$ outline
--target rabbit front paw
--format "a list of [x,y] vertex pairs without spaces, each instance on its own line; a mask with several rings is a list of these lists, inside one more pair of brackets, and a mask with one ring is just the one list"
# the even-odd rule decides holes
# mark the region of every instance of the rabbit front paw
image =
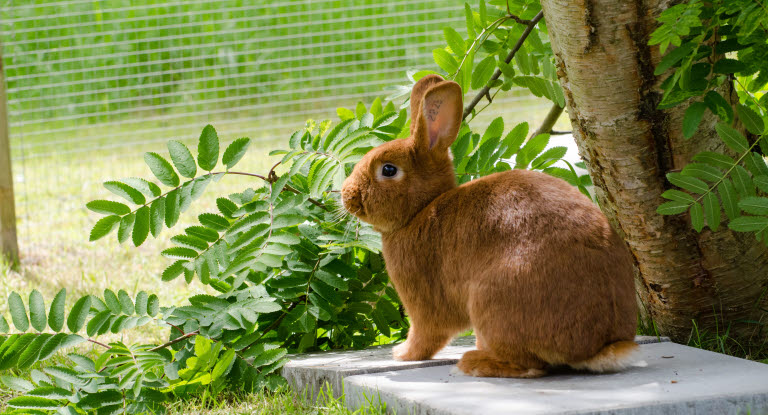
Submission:
[[414,347],[407,341],[403,343],[394,347],[393,350],[393,359],[400,361],[411,361],[426,360],[430,359],[433,353],[423,350],[418,350]]
[[392,353],[394,359],[400,361],[410,360],[406,358],[407,354],[408,356],[409,346],[407,341],[398,345],[393,348]]

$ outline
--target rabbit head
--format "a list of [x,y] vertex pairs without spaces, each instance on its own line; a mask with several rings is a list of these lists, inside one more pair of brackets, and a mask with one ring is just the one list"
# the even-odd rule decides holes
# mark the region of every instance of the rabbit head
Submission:
[[462,119],[463,108],[461,88],[457,83],[445,80],[437,75],[427,75],[414,85],[411,95],[411,133],[409,138],[390,141],[371,150],[356,165],[352,173],[345,181],[342,188],[342,201],[345,209],[362,220],[373,225],[378,232],[387,233],[398,229],[405,225],[420,211],[439,195],[457,186],[450,151],[451,145],[457,136]]

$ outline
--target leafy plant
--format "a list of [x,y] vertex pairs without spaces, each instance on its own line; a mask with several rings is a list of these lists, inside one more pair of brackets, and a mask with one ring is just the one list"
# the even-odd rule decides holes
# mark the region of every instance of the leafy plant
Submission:
[[[670,201],[658,206],[657,213],[668,215],[689,212],[692,227],[699,232],[706,226],[716,231],[723,220],[723,211],[730,229],[742,232],[753,232],[758,240],[768,244],[768,198],[761,195],[768,190],[768,170],[763,155],[768,153],[765,131],[766,103],[763,89],[768,81],[768,68],[764,56],[768,48],[768,12],[759,1],[749,0],[703,2],[697,0],[669,7],[659,18],[661,25],[651,36],[650,44],[660,44],[663,53],[669,44],[677,46],[663,57],[656,69],[656,75],[669,74],[662,84],[664,91],[659,108],[670,108],[692,99],[696,100],[686,110],[682,127],[685,139],[694,136],[705,113],[709,111],[719,119],[716,132],[725,145],[725,150],[701,152],[679,172],[667,173],[669,183],[681,188],[667,190],[662,196]],[[740,102],[735,108],[721,95],[731,88],[736,89]]]

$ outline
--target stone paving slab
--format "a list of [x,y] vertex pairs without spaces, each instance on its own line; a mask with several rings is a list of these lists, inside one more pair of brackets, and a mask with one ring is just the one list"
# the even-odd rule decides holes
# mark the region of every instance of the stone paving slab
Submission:
[[[282,374],[293,388],[300,393],[305,393],[307,397],[314,398],[326,382],[331,385],[334,395],[338,398],[343,392],[343,379],[349,376],[446,365],[454,365],[465,351],[474,350],[475,340],[474,336],[458,337],[448,346],[439,352],[432,360],[403,362],[393,360],[391,354],[392,345],[373,347],[364,350],[332,351],[288,356],[292,360],[282,369]],[[670,340],[664,337],[638,336],[635,341],[642,344]]]
[[385,372],[347,377],[344,381],[347,404],[353,409],[380,400],[386,402],[388,410],[400,414],[426,415],[513,414],[527,415],[542,414],[609,414],[613,415],[720,414],[760,415],[768,414],[768,365],[667,342],[641,345],[641,362],[624,372],[609,374],[594,374],[564,370],[557,374],[535,379],[478,378],[451,373],[455,366],[449,365]]

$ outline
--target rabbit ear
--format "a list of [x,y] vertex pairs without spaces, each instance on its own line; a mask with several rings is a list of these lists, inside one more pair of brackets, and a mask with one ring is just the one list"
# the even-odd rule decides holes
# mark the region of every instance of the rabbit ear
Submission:
[[447,150],[456,138],[461,124],[463,111],[462,92],[460,87],[457,83],[450,81],[444,81],[428,89],[425,94],[420,112],[420,118],[417,123],[418,127],[414,136],[417,146],[424,150]]
[[410,133],[413,135],[419,123],[420,115],[424,96],[428,89],[436,84],[445,81],[441,76],[434,74],[430,74],[422,78],[413,86],[410,99],[411,117]]

